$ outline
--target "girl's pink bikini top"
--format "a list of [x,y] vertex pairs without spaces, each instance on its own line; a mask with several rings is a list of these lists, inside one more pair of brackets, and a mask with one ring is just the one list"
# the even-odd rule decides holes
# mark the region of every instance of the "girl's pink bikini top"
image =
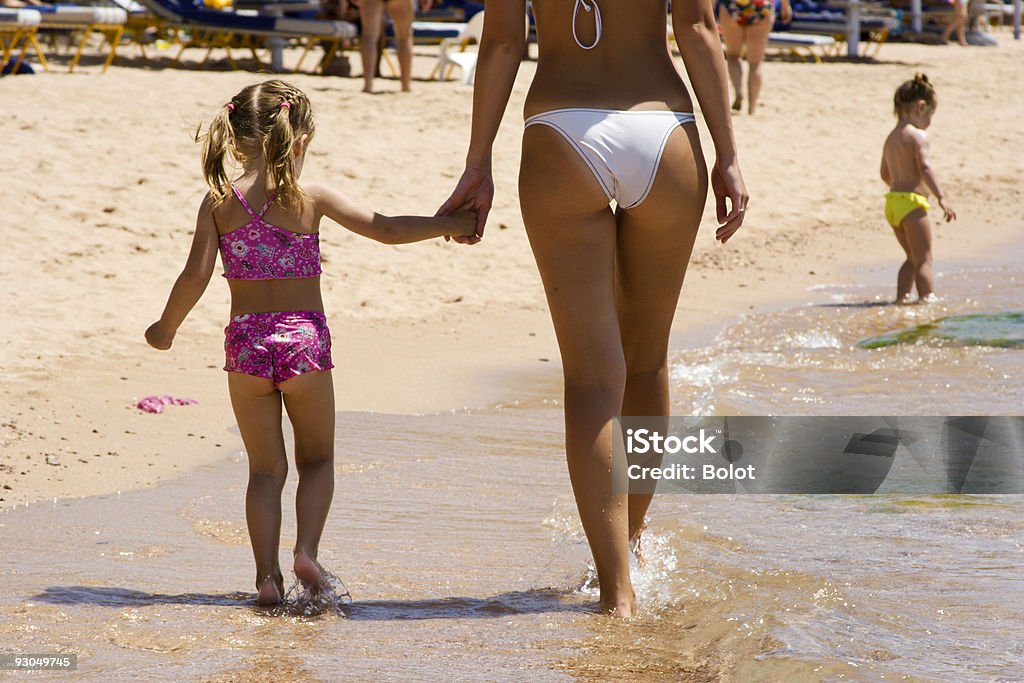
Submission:
[[246,225],[219,236],[219,247],[224,267],[223,276],[228,279],[249,280],[260,280],[316,277],[321,274],[319,239],[319,233],[304,234],[283,229],[265,222],[263,216],[276,197],[275,192],[258,213],[254,213],[239,190],[232,184],[232,191],[252,218]]

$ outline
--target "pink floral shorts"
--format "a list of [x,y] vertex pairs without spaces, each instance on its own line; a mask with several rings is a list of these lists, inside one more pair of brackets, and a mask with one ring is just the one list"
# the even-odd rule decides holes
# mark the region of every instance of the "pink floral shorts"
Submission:
[[276,386],[289,379],[311,371],[332,369],[330,333],[323,313],[310,311],[287,311],[245,314],[233,317],[225,329],[225,348],[226,362],[224,370],[271,379]]

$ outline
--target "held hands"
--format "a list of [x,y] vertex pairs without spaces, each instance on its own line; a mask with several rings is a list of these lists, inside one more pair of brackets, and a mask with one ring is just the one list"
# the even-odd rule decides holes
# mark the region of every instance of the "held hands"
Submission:
[[474,229],[469,235],[453,235],[456,242],[467,244],[476,244],[482,239],[486,220],[493,201],[494,187],[490,169],[472,167],[465,170],[452,194],[437,211],[436,215],[443,216],[452,214],[457,210],[467,210],[476,212],[476,219]]
[[952,207],[948,204],[944,198],[937,200],[944,213],[945,221],[948,222],[955,220],[957,217],[955,212]]
[[480,240],[476,234],[478,217],[478,213],[468,202],[451,213],[439,218],[445,221],[447,228],[446,239],[453,238],[458,242],[474,244]]
[[727,161],[718,159],[711,173],[711,183],[716,202],[716,211],[717,219],[720,225],[716,232],[716,239],[725,244],[742,225],[749,198],[738,164],[735,160]]
[[171,348],[175,333],[174,331],[168,332],[159,320],[147,328],[145,335],[146,341],[154,348],[160,350],[167,350]]

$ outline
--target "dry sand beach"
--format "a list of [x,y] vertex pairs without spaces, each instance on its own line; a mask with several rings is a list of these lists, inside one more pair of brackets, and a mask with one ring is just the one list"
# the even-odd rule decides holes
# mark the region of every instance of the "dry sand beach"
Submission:
[[[141,337],[183,262],[203,188],[192,133],[229,95],[260,76],[251,73],[116,68],[101,76],[96,67],[74,74],[52,73],[3,80],[8,158],[0,188],[9,233],[0,276],[4,293],[3,328],[10,342],[0,351],[4,372],[2,442],[3,505],[130,489],[179,473],[236,445],[221,366],[228,291],[216,277],[168,354],[152,352]],[[726,322],[755,309],[801,299],[810,285],[848,281],[858,265],[898,266],[898,248],[882,218],[878,166],[881,141],[891,125],[891,94],[898,82],[922,70],[935,81],[941,103],[930,136],[937,167],[961,219],[936,231],[936,260],[983,258],[1020,239],[1024,135],[1020,127],[1023,46],[1005,34],[999,49],[963,49],[887,44],[877,64],[770,62],[763,112],[735,117],[735,128],[753,204],[742,235],[723,248],[713,240],[713,207],[710,203],[679,307],[676,338],[681,346],[714,334]],[[472,249],[438,242],[394,247],[369,242],[332,225],[324,226],[324,296],[336,340],[338,409],[413,413],[481,405],[515,397],[518,379],[557,378],[557,353],[542,291],[519,214],[516,188],[522,103],[535,64],[522,67],[496,147],[495,174],[498,190],[485,241]],[[392,92],[362,96],[357,79],[291,76],[312,98],[319,126],[305,175],[334,183],[354,199],[383,212],[433,213],[457,179],[467,141],[471,91],[454,83],[418,82],[411,97]],[[200,406],[171,408],[159,417],[138,412],[132,404],[150,393],[195,397]],[[424,52],[415,72],[424,77],[432,64]]]
[[[229,292],[218,276],[180,331],[171,352],[159,353],[146,346],[142,331],[155,320],[186,255],[203,188],[194,129],[233,93],[261,76],[242,72],[114,67],[105,76],[95,67],[0,80],[6,128],[5,167],[0,173],[0,201],[8,220],[0,267],[0,327],[8,341],[0,349],[0,507],[144,489],[217,464],[241,447],[227,398],[222,347]],[[893,294],[900,252],[883,215],[878,165],[882,142],[892,123],[892,94],[897,84],[923,70],[937,87],[940,106],[929,134],[935,166],[960,219],[935,231],[936,263],[984,264],[1022,248],[1024,47],[1004,31],[993,49],[888,44],[873,63],[767,63],[763,102],[757,116],[739,115],[733,120],[752,204],[743,231],[724,247],[715,242],[713,206],[710,201],[677,313],[674,347],[711,346],[723,327],[809,300],[809,287],[857,283],[867,271],[883,269],[886,295]],[[483,243],[471,248],[441,241],[403,246],[378,245],[323,221],[324,300],[334,339],[336,402],[347,433],[371,434],[374,425],[399,443],[407,426],[421,437],[448,429],[431,415],[516,401],[526,405],[522,425],[532,424],[534,407],[560,398],[558,352],[518,207],[516,187],[523,100],[536,64],[525,62],[495,148],[496,200]],[[361,79],[295,75],[287,78],[310,95],[318,124],[303,176],[332,183],[358,202],[386,213],[434,213],[457,179],[468,139],[471,90],[455,83],[415,82],[412,95],[399,94],[396,81],[378,81],[378,96],[360,94]],[[638,637],[608,632],[585,645],[551,647],[541,659],[561,659],[559,670],[590,678],[672,675],[682,680],[720,680],[721,671],[754,671],[704,658],[713,636],[670,639],[655,630]],[[240,567],[196,569],[201,580],[222,590],[249,588],[239,476],[227,485],[234,527],[217,532],[236,547]],[[549,525],[573,524],[568,482],[556,447],[540,470],[552,479],[537,494],[540,509],[558,497]],[[703,532],[686,532],[707,555],[732,547],[728,530],[705,515]],[[795,601],[832,590],[794,573],[766,578]],[[160,416],[141,413],[134,402],[153,393],[195,398],[198,406],[169,407]],[[416,595],[413,585],[375,585],[371,576],[344,577],[365,595]],[[429,629],[390,643],[394,666],[402,666],[398,648],[428,653]],[[278,660],[278,674],[315,677],[315,659]],[[373,551],[365,543],[354,552],[361,560],[401,563],[403,549]],[[361,518],[339,494],[332,526]],[[419,47],[414,74],[424,78],[432,65],[429,50]],[[437,659],[435,673],[471,678],[471,663],[450,669]],[[261,680],[257,664],[239,669],[223,680]],[[81,513],[102,526],[103,505],[85,502]],[[443,633],[448,648],[468,637],[457,623]],[[362,651],[362,676],[373,677],[372,648]],[[643,639],[659,654],[643,665],[638,650]],[[795,680],[813,669],[795,666],[774,673]],[[496,672],[514,654],[491,647]],[[482,584],[507,568],[483,567],[476,576]],[[682,618],[666,621],[678,635],[695,625]],[[617,668],[618,646],[634,658],[627,668]],[[167,576],[161,591],[191,590]],[[530,450],[530,435],[516,434],[515,449]],[[712,158],[709,136],[698,116],[706,156]],[[853,671],[837,664],[826,671],[858,679]],[[148,532],[131,528],[124,532],[140,544]],[[460,422],[467,434],[490,438],[470,423]],[[377,467],[358,458],[338,468]],[[540,431],[552,429],[551,416],[537,419]],[[694,654],[673,659],[682,642]],[[1002,509],[1011,527],[1020,513]],[[110,514],[132,514],[127,501]],[[545,441],[557,445],[557,422]],[[789,518],[781,512],[775,530],[783,530]],[[516,536],[510,548],[532,548]],[[574,566],[558,556],[558,572]],[[516,522],[529,529],[532,511]],[[188,500],[174,488],[169,501]],[[474,627],[497,628],[482,618]]]

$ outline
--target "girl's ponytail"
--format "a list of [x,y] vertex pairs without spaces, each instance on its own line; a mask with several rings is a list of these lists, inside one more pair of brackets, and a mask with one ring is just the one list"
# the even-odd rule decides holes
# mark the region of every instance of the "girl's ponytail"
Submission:
[[225,168],[225,159],[229,150],[233,145],[233,131],[230,118],[235,106],[230,103],[222,108],[211,122],[204,136],[198,129],[195,138],[196,142],[203,141],[202,156],[202,165],[204,178],[209,187],[214,206],[218,205],[230,195],[230,183]]
[[296,209],[307,196],[298,184],[294,145],[305,135],[310,140],[315,130],[311,107],[307,97],[298,89],[280,80],[269,80],[246,87],[218,112],[203,135],[197,130],[196,141],[204,143],[202,154],[203,173],[216,206],[232,194],[225,164],[228,152],[244,166],[254,159],[262,157],[267,177],[268,190],[276,190],[277,200],[284,209]]
[[263,153],[267,166],[268,183],[277,189],[277,199],[283,208],[292,209],[299,205],[303,194],[297,183],[294,150],[296,140],[295,127],[291,121],[292,113],[292,104],[287,100],[283,100],[273,114],[274,119],[263,141]]

